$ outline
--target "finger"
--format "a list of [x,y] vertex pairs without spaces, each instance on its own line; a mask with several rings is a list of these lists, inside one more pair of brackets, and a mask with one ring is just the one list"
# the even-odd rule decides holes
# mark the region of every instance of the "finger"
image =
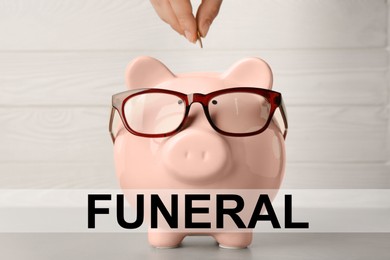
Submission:
[[174,12],[173,11],[171,6],[169,2],[169,0],[150,0],[156,12],[161,19],[162,20],[166,23],[170,25],[175,31],[182,35],[184,34],[184,32],[181,28],[179,23]]
[[213,21],[215,19],[219,12],[221,4],[222,4],[222,0],[203,0],[201,4],[198,9],[196,18],[197,22],[198,29],[202,37],[206,36]]
[[191,2],[188,0],[171,0],[169,1],[179,23],[184,32],[184,34],[189,41],[194,43],[196,41],[197,37],[197,27],[195,17],[193,16]]

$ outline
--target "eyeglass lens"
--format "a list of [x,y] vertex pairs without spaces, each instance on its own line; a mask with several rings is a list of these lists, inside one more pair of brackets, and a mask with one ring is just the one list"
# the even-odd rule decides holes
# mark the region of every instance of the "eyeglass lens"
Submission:
[[175,130],[180,125],[184,118],[185,114],[185,102],[178,97],[174,95],[162,93],[146,93],[144,94],[136,95],[127,100],[124,106],[124,116],[130,128],[137,132],[145,134],[164,134]]
[[214,97],[210,102],[208,106],[211,119],[214,125],[221,130],[226,132],[238,134],[255,132],[261,129],[265,126],[269,116],[271,105],[265,98],[259,95],[251,93],[238,92],[236,93],[232,93],[224,94]]

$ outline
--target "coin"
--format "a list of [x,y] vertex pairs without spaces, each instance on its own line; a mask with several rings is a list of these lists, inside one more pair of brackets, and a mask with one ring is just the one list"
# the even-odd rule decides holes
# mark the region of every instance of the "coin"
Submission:
[[198,36],[197,39],[199,42],[201,48],[203,48],[203,45],[200,33],[198,30],[197,35]]

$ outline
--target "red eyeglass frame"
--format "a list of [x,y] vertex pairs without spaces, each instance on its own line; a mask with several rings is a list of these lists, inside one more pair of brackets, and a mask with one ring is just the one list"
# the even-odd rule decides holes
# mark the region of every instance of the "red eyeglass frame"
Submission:
[[[201,103],[206,117],[213,129],[219,133],[227,136],[242,137],[255,135],[260,133],[267,129],[272,119],[276,109],[279,108],[282,116],[285,129],[283,134],[284,140],[286,137],[288,128],[287,115],[281,93],[271,90],[252,87],[237,87],[233,88],[223,89],[206,94],[198,93],[186,94],[179,92],[170,90],[154,88],[149,88],[129,90],[116,94],[112,96],[112,106],[109,127],[109,131],[113,142],[115,142],[115,137],[112,131],[115,110],[117,111],[126,130],[137,136],[152,138],[167,137],[175,134],[179,132],[185,124],[187,120],[191,105],[194,103]],[[146,93],[161,93],[175,95],[185,102],[186,107],[184,117],[180,125],[174,130],[170,132],[161,134],[146,134],[137,132],[130,128],[124,115],[124,106],[127,100],[135,96]],[[269,116],[264,126],[260,129],[256,131],[247,133],[232,133],[221,130],[215,126],[211,119],[208,108],[208,105],[211,99],[222,94],[234,93],[237,92],[251,93],[260,95],[266,99],[271,105]]]

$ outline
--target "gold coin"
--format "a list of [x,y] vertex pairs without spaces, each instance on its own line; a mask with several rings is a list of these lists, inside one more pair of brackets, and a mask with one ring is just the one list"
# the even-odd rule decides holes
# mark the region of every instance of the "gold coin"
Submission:
[[197,39],[199,42],[201,48],[203,48],[203,45],[200,33],[198,30],[197,35],[198,36]]

